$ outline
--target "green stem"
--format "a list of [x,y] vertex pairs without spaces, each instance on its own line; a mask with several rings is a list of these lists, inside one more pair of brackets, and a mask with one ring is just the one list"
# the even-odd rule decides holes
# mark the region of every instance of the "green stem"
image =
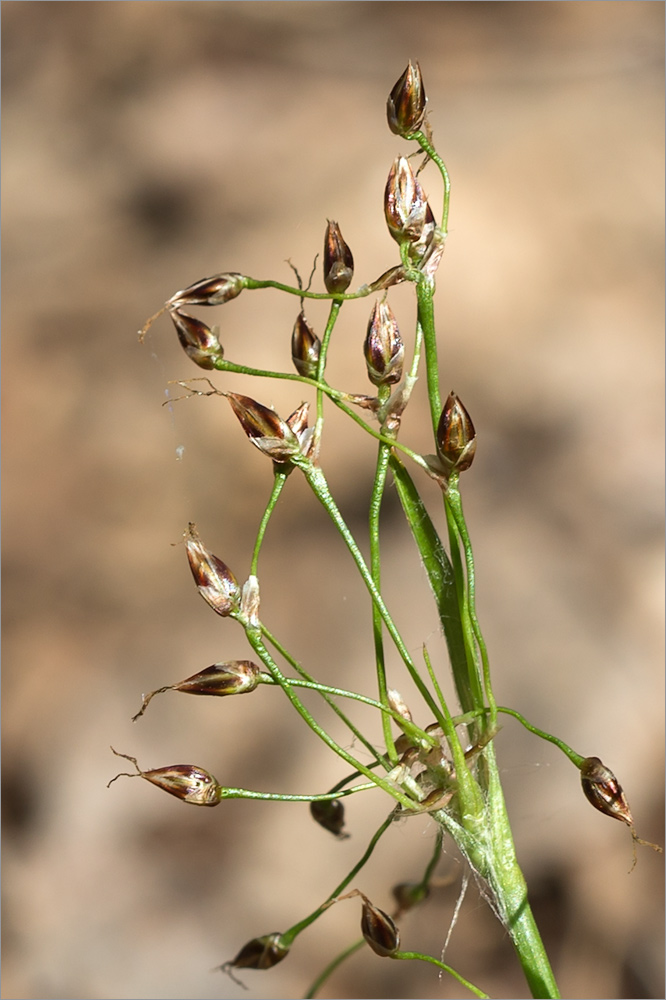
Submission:
[[[379,521],[382,499],[385,487],[391,449],[387,445],[379,444],[375,475],[369,508],[370,571],[375,588],[380,592],[381,582],[381,567],[379,537]],[[379,698],[382,705],[389,706],[384,653],[382,617],[376,604],[372,602],[373,634]],[[389,715],[385,714],[382,718],[384,740],[389,758],[394,765],[398,762],[399,757],[392,734]]]
[[[321,384],[323,382],[329,344],[333,329],[343,302],[333,301],[330,308],[327,324],[322,338],[316,373],[316,381]],[[315,447],[314,453],[317,454],[323,428],[324,415],[323,406],[323,389],[317,388],[317,415],[314,433]]]
[[390,957],[397,960],[418,960],[427,962],[434,965],[449,974],[474,995],[482,1000],[489,1000],[489,995],[479,989],[448,965],[441,961],[431,956],[415,952],[407,952],[399,951],[392,954]]
[[346,544],[356,564],[362,578],[400,655],[417,687],[439,723],[444,724],[441,711],[424,683],[384,602],[372,579],[371,575],[358,547],[333,499],[322,471],[311,464],[304,464],[303,469],[308,483],[338,530]]
[[254,576],[258,576],[257,569],[259,555],[267,526],[287,479],[290,469],[284,470],[274,465],[274,480],[272,492],[262,518],[258,531],[251,562],[250,574]]
[[391,812],[374,834],[361,858],[323,903],[310,914],[281,935],[281,941],[290,947],[295,938],[325,912],[368,861],[380,839],[394,821],[394,813]]
[[437,343],[434,316],[434,306],[433,302],[434,288],[433,282],[421,275],[417,285],[418,318],[422,329],[425,353],[427,387],[433,430],[433,435],[436,435],[442,409],[439,382]]

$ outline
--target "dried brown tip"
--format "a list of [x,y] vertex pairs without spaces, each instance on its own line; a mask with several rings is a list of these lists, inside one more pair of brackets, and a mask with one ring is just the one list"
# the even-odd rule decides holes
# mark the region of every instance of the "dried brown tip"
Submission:
[[387,118],[389,126],[392,132],[405,138],[418,129],[424,118],[427,100],[420,69],[418,62],[414,66],[410,61],[406,69],[392,89],[387,102]]
[[349,286],[353,276],[354,263],[352,252],[344,240],[337,222],[329,221],[326,230],[324,246],[323,269],[325,287],[329,293],[344,293]]
[[391,917],[379,908],[374,906],[367,897],[362,896],[363,902],[361,925],[362,933],[366,941],[373,951],[381,957],[391,957],[399,948],[400,941],[398,928]]
[[235,272],[227,272],[203,279],[177,292],[171,297],[166,305],[167,308],[178,308],[184,305],[192,305],[215,306],[223,304],[238,296],[245,286],[246,282],[243,276]]
[[400,244],[406,242],[417,244],[421,241],[428,216],[428,203],[420,184],[414,174],[407,158],[401,156],[395,160],[388,177],[384,197],[384,206],[386,222],[392,237]]
[[598,757],[589,757],[584,759],[580,769],[582,789],[586,797],[595,808],[607,815],[623,822],[633,829],[633,819],[623,790],[612,771],[604,765]]
[[282,943],[282,935],[277,932],[271,934],[255,938],[243,946],[234,959],[223,964],[220,969],[228,972],[232,968],[239,968],[263,970],[272,968],[284,959],[289,952],[289,948]]

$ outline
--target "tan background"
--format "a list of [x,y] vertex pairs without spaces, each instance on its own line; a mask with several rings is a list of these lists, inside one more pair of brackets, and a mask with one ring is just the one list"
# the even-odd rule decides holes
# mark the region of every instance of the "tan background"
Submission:
[[[188,761],[209,768],[223,783],[292,792],[323,791],[345,772],[270,690],[226,703],[164,694],[135,727],[129,722],[143,692],[248,650],[237,626],[217,619],[196,595],[178,542],[187,520],[196,520],[206,541],[242,578],[270,483],[269,464],[246,441],[222,399],[161,406],[168,379],[197,376],[164,318],[141,348],[135,330],[168,294],[224,268],[289,280],[288,257],[307,275],[329,218],[337,219],[355,254],[357,282],[371,280],[398,258],[381,216],[383,186],[393,157],[407,148],[384,124],[385,95],[411,57],[423,66],[435,137],[453,176],[450,236],[437,294],[443,380],[465,400],[479,431],[478,457],[463,486],[477,556],[479,611],[491,652],[498,699],[613,767],[627,791],[642,836],[663,842],[662,701],[663,467],[663,3],[3,3],[4,743],[4,998],[299,997],[327,960],[358,934],[359,904],[341,903],[299,940],[287,962],[270,972],[246,974],[249,995],[213,969],[251,937],[290,926],[318,904],[356,860],[387,808],[376,792],[347,806],[351,839],[339,844],[309,820],[306,806],[239,803],[192,811],[141,781],[104,785],[118,770],[108,744],[137,755],[145,767]],[[497,740],[519,855],[565,997],[662,997],[662,858],[644,849],[632,875],[630,834],[588,807],[567,760],[508,720]],[[321,678],[372,692],[368,603],[332,530],[294,475],[270,531],[261,565],[264,617],[270,627]],[[523,997],[526,989],[505,934],[471,887],[446,958],[494,997]],[[216,313],[228,358],[287,369],[296,302],[264,291],[245,296]],[[415,654],[427,639],[441,670],[444,658],[421,569],[390,499],[384,536],[388,600]],[[322,997],[459,997],[461,990],[427,966],[382,962],[366,950],[337,973]],[[374,448],[332,415],[322,458],[343,509],[362,538]],[[387,909],[393,883],[420,875],[432,845],[433,826],[416,818],[392,829],[356,885]],[[368,301],[344,310],[331,353],[331,380],[352,390],[367,391],[361,349]],[[402,923],[404,946],[440,954],[456,898],[454,885]],[[286,414],[304,398],[295,386],[219,376],[217,384],[249,392]],[[430,450],[423,399],[407,418],[403,437],[417,449]],[[414,325],[411,301],[402,291],[391,297],[406,338]],[[450,844],[439,872],[460,872]],[[436,174],[425,172],[425,188],[439,204]],[[392,658],[390,680],[411,697]],[[309,318],[321,333],[323,310],[312,307]]]

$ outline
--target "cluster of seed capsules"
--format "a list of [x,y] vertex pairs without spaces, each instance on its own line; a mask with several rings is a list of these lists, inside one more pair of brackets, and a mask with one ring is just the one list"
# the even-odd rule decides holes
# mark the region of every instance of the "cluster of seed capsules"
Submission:
[[[325,289],[331,298],[357,297],[383,291],[409,278],[411,269],[432,280],[443,255],[445,232],[438,227],[424,191],[406,156],[399,156],[391,167],[384,194],[384,212],[389,231],[401,248],[401,262],[351,297],[346,295],[354,274],[354,259],[337,223],[329,220],[324,238],[323,273]],[[235,272],[225,272],[197,282],[175,293],[139,332],[141,341],[155,318],[167,312],[174,324],[180,344],[190,359],[204,370],[224,370],[224,351],[216,330],[186,311],[193,306],[220,306],[234,299],[246,288],[266,286]],[[409,394],[396,388],[389,404],[379,405],[390,387],[399,386],[403,377],[404,345],[396,319],[384,296],[372,309],[363,348],[369,381],[379,390],[379,396],[347,396],[349,400],[374,412],[384,428],[395,431]],[[247,396],[224,391],[248,439],[278,465],[300,460],[317,461],[318,443],[308,423],[308,404],[303,404],[285,420],[268,407]],[[247,595],[225,563],[204,546],[192,523],[185,536],[188,560],[199,594],[222,617],[243,615]],[[476,451],[476,434],[471,417],[455,393],[451,391],[443,407],[436,435],[437,456],[428,456],[431,474],[445,486],[448,476],[469,469]],[[177,683],[161,687],[146,696],[134,720],[141,716],[154,695],[170,690],[196,695],[221,697],[249,693],[271,678],[249,659],[216,663]],[[132,763],[136,771],[122,775],[142,778],[191,805],[216,806],[225,798],[236,797],[239,790],[223,787],[212,774],[195,765],[179,764],[142,771],[134,757],[118,754]],[[427,100],[419,66],[411,62],[388,96],[387,117],[391,132],[408,139],[424,125]],[[614,774],[596,757],[577,757],[584,794],[596,809],[628,825],[636,842],[633,819],[624,793]],[[298,374],[316,384],[322,380],[321,343],[301,308],[292,332],[291,349],[292,360]],[[373,905],[361,892],[351,892],[362,899],[362,934],[369,946],[382,957],[397,955],[400,936],[393,917]],[[279,932],[251,939],[224,968],[269,969],[285,958],[292,942]],[[344,807],[338,799],[310,803],[312,817],[337,837],[343,837]],[[397,907],[395,917],[426,897],[428,887],[403,884],[394,889]]]

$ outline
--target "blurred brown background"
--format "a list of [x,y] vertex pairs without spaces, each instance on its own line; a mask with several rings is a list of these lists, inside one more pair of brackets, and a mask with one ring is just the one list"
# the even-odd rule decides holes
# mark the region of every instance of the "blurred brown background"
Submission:
[[[290,281],[287,257],[307,276],[329,217],[338,220],[356,259],[355,284],[371,280],[398,259],[382,218],[382,190],[392,160],[407,148],[384,124],[385,97],[410,58],[420,60],[430,101],[430,121],[454,182],[449,237],[437,295],[444,391],[455,388],[473,415],[479,438],[476,462],[462,484],[477,556],[479,612],[491,653],[497,698],[613,768],[626,789],[641,836],[663,842],[663,467],[663,3],[358,3],[6,2],[3,13],[4,810],[4,998],[298,997],[335,952],[358,935],[359,903],[336,905],[272,972],[244,974],[249,994],[213,969],[253,936],[286,928],[316,907],[357,859],[387,809],[377,792],[348,802],[349,840],[339,843],[310,821],[306,806],[231,802],[213,811],[189,809],[141,781],[104,785],[119,769],[108,745],[138,756],[144,768],[189,761],[210,769],[225,784],[294,792],[324,791],[345,772],[269,689],[228,702],[164,695],[132,726],[142,693],[248,651],[238,627],[211,614],[194,590],[179,539],[188,520],[197,521],[205,541],[243,580],[271,478],[268,462],[246,442],[224,400],[194,400],[162,408],[167,380],[197,376],[165,318],[139,347],[137,328],[174,290],[225,268]],[[564,756],[507,720],[497,742],[520,857],[564,997],[663,997],[663,859],[644,848],[632,875],[630,833],[590,809]],[[322,679],[372,692],[369,604],[332,529],[295,475],[272,522],[261,563],[262,614],[269,627]],[[229,359],[290,370],[289,339],[298,303],[275,292],[247,293],[214,314]],[[446,958],[495,998],[525,996],[525,985],[504,931],[471,886]],[[419,562],[389,496],[384,538],[388,600],[415,656],[426,639],[441,670],[444,653]],[[460,988],[425,965],[382,962],[366,949],[339,971],[322,992],[323,997],[459,997]],[[322,461],[352,527],[363,537],[374,447],[332,413]],[[432,849],[433,824],[414,818],[391,829],[356,885],[387,909],[393,883],[419,877]],[[331,381],[353,391],[367,391],[361,345],[371,304],[344,309],[331,354]],[[440,954],[460,880],[402,922],[403,946]],[[216,384],[251,393],[286,414],[304,398],[294,385],[219,376]],[[405,417],[404,441],[429,451],[425,401],[420,398]],[[408,289],[390,294],[405,337],[414,325]],[[461,873],[449,843],[439,873]],[[423,186],[439,205],[438,177],[428,169]],[[412,695],[392,658],[390,682]],[[325,309],[307,311],[321,334]]]

